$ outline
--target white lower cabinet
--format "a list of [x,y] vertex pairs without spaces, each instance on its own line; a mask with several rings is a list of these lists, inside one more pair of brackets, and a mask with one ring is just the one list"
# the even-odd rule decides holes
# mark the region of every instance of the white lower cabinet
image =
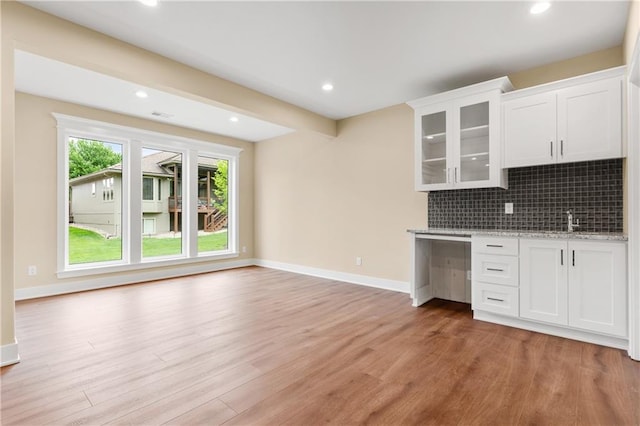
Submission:
[[626,242],[569,241],[560,241],[537,239],[520,239],[520,317],[620,337],[627,337],[626,252]]
[[472,239],[472,309],[490,312],[513,317],[518,317],[518,238],[488,237],[473,237]]

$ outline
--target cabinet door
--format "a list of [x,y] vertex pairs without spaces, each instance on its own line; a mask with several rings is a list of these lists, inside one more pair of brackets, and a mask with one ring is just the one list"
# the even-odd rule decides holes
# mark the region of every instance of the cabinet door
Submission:
[[564,325],[567,325],[567,243],[563,241],[520,239],[520,317]]
[[501,155],[500,126],[500,92],[495,91],[466,97],[455,102],[453,111],[455,126],[453,136],[457,143],[452,147],[456,149],[452,163],[454,168],[454,187],[458,188],[507,187],[507,175],[502,166]]
[[619,77],[576,86],[558,91],[558,162],[573,162],[622,157],[622,106],[621,101],[622,81]]
[[569,269],[569,325],[589,330],[623,337],[627,336],[626,257],[626,244],[614,242],[569,242],[570,264]]
[[446,106],[423,108],[416,111],[416,186],[417,190],[449,189],[453,179],[451,175],[453,169],[447,160],[448,155],[451,150],[451,114]]
[[554,163],[556,159],[556,93],[545,93],[507,101],[503,105],[503,129],[504,167],[509,168]]

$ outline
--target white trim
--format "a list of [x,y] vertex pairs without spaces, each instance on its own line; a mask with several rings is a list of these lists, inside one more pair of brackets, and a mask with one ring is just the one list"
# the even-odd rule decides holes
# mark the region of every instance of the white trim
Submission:
[[240,148],[194,139],[125,126],[116,124],[56,113],[52,113],[58,124],[58,128],[61,127],[91,135],[94,139],[118,142],[118,138],[122,141],[127,141],[134,139],[159,143],[163,146],[169,145],[175,147],[185,149],[189,148],[207,151],[213,151],[218,155],[224,155],[230,157],[236,157],[244,150]]
[[229,259],[238,257],[240,253],[225,252],[217,252],[213,255],[202,255],[190,258],[186,257],[176,257],[166,256],[150,257],[142,259],[141,263],[135,264],[111,263],[103,262],[100,264],[96,263],[86,264],[90,266],[83,268],[70,269],[65,271],[59,271],[56,276],[62,279],[67,278],[125,272],[183,265],[187,264],[198,263]]
[[512,84],[508,77],[501,77],[495,79],[456,89],[424,97],[406,102],[410,106],[414,109],[423,107],[445,101],[450,101],[454,99],[484,93],[491,91],[498,90],[502,93],[513,90]]
[[582,75],[522,89],[502,94],[501,98],[503,102],[519,98],[547,92],[554,91],[573,86],[577,84],[583,84],[614,77],[623,77],[625,74],[626,66],[621,66],[604,70]]
[[328,279],[338,281],[399,292],[409,294],[409,283],[407,282],[374,277],[337,271],[305,266],[274,261],[261,259],[256,259],[254,265],[275,269]]
[[14,343],[4,345],[0,346],[0,367],[9,366],[7,365],[15,364],[20,362],[20,358],[18,350],[18,343],[14,338]]
[[584,331],[531,321],[521,319],[514,317],[510,317],[479,310],[473,310],[473,319],[527,330],[566,338],[621,349],[628,349],[628,340]]
[[626,177],[628,194],[627,218],[628,230],[628,254],[629,340],[628,353],[631,358],[640,361],[640,164],[640,45],[640,34],[635,45],[634,51],[628,68],[627,103],[627,158],[626,163],[627,173]]
[[19,288],[15,289],[15,299],[16,301],[84,291],[144,282],[190,275],[251,266],[255,264],[254,259],[240,259],[235,261],[221,262],[217,263],[205,262],[185,266],[169,270],[157,268],[156,265],[152,265],[154,269],[114,276],[110,276],[88,279],[80,281],[68,283],[47,285],[35,287]]

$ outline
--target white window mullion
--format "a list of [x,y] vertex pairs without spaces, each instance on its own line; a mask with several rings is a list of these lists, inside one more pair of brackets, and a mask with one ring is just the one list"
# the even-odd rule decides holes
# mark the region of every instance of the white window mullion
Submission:
[[182,234],[184,251],[188,257],[197,257],[198,253],[198,242],[197,238],[198,232],[198,155],[197,151],[191,150],[186,152],[185,161],[183,165],[183,191],[186,191],[183,195],[182,211],[183,217],[183,230]]
[[129,145],[128,165],[123,172],[125,179],[123,183],[123,192],[127,188],[128,195],[123,199],[123,206],[128,203],[128,210],[123,208],[124,215],[123,220],[127,219],[129,223],[128,230],[128,239],[123,238],[123,242],[129,242],[122,245],[127,248],[129,252],[129,262],[133,264],[141,263],[142,257],[142,168],[141,164],[142,154],[142,150],[141,143],[136,140],[132,140]]
[[63,271],[68,268],[69,262],[68,246],[69,206],[69,167],[67,159],[68,157],[68,146],[67,141],[69,136],[65,129],[58,125],[57,162],[57,166],[59,171],[57,177],[57,184],[60,195],[57,202],[58,210],[58,258],[57,262],[58,266],[58,271]]
[[232,252],[238,252],[238,224],[239,219],[238,208],[239,204],[238,199],[238,192],[239,182],[237,157],[233,157],[228,159],[229,164],[228,169],[228,249]]

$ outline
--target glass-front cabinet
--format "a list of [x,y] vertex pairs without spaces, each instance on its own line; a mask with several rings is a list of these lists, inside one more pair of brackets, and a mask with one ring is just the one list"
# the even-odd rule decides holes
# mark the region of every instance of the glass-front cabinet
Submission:
[[409,102],[415,111],[416,155],[415,169],[416,173],[415,185],[417,191],[425,191],[488,187],[507,187],[506,171],[501,166],[500,129],[500,94],[512,88],[507,77]]

